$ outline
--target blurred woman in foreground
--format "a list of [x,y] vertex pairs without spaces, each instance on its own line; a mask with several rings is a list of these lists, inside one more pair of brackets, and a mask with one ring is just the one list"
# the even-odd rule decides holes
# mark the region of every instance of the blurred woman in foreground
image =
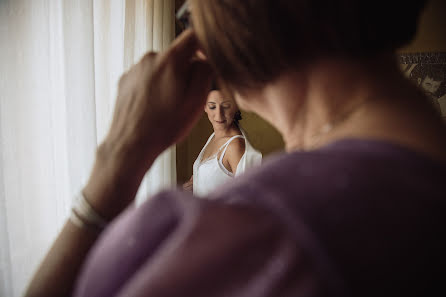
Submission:
[[[443,272],[445,265],[445,219],[444,178],[446,174],[446,145],[445,128],[439,116],[422,93],[401,75],[393,51],[412,40],[424,1],[274,0],[194,0],[192,17],[195,32],[187,31],[165,53],[148,55],[121,79],[115,117],[110,133],[98,150],[95,166],[81,200],[92,206],[86,212],[77,207],[62,231],[27,291],[30,296],[53,296],[71,293],[77,278],[75,296],[420,296],[445,295]],[[107,228],[86,258],[102,227],[117,216],[133,200],[140,181],[158,154],[187,134],[205,104],[212,73],[207,64],[193,58],[200,47],[205,51],[209,65],[242,109],[255,112],[276,127],[284,138],[287,151],[234,181],[232,185],[210,194],[212,201],[195,198],[185,192],[163,192],[137,209],[129,208]],[[167,118],[173,119],[167,125],[159,126]]]

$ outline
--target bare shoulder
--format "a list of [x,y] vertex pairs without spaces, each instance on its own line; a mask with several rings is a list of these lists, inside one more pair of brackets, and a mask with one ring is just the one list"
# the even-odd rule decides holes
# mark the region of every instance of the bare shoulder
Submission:
[[223,158],[223,163],[224,165],[230,172],[235,173],[237,166],[243,155],[245,150],[245,142],[244,138],[237,138],[233,140],[232,140],[229,145]]
[[229,163],[234,163],[234,162],[238,163],[242,157],[245,152],[245,139],[243,138],[236,138],[229,143],[228,148],[224,157]]
[[226,153],[226,156],[231,159],[234,158],[238,158],[237,162],[240,159],[244,153],[245,149],[245,139],[243,138],[237,138],[233,140],[232,140],[228,146]]

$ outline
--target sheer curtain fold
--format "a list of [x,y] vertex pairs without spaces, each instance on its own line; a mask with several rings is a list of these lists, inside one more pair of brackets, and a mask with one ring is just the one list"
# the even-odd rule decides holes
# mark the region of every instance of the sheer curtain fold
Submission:
[[3,219],[1,248],[9,257],[9,261],[1,264],[2,276],[8,279],[8,284],[1,288],[2,296],[18,296],[29,278],[33,268],[37,265],[66,216],[71,198],[68,166],[67,145],[65,86],[65,54],[63,48],[64,17],[62,6],[55,2],[43,1],[41,3],[25,1],[1,2],[1,37],[2,51],[0,56],[2,68],[0,97],[1,157],[3,192],[0,198],[4,206],[0,215]]
[[[68,216],[73,196],[87,180],[92,165],[97,144],[105,137],[112,115],[119,76],[149,50],[163,50],[174,39],[174,0],[89,0],[69,1],[47,0],[0,0],[0,106],[0,296],[20,296],[30,277]],[[138,193],[138,201],[162,188],[176,186],[175,147],[162,154],[145,178]]]
[[[124,69],[126,69],[138,61],[146,52],[151,51],[157,52],[166,49],[175,37],[175,4],[173,0],[126,0],[125,29],[125,37],[126,39],[124,51]],[[142,182],[137,195],[137,203],[141,203],[151,194],[153,194],[165,188],[171,188],[176,186],[176,150],[174,146],[167,150],[160,156],[156,160]]]

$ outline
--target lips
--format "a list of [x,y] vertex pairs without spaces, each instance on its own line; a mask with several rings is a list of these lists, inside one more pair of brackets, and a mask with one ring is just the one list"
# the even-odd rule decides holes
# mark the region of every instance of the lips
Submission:
[[227,121],[225,120],[221,121],[215,121],[216,123],[221,124],[225,123]]

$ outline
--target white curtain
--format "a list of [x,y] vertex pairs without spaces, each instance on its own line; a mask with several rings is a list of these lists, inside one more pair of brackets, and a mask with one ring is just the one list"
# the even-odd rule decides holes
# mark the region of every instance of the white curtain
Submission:
[[[70,1],[50,0],[0,0],[0,296],[20,296],[37,266],[68,216],[73,196],[85,183],[89,175],[97,145],[104,137],[110,123],[116,94],[116,84],[121,74],[148,50],[162,50],[174,39],[174,0],[74,0]],[[167,151],[157,160],[145,179],[138,193],[138,201],[165,187],[176,186],[175,148]]]

